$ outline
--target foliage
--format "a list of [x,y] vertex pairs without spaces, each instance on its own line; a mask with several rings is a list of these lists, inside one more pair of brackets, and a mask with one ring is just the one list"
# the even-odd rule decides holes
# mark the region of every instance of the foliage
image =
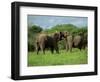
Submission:
[[63,40],[59,42],[58,45],[59,49],[62,50],[66,48],[65,44],[65,40]]
[[62,24],[54,26],[50,29],[46,29],[45,32],[49,33],[53,33],[57,31],[65,31],[72,32],[73,29],[77,29],[77,27],[71,24]]

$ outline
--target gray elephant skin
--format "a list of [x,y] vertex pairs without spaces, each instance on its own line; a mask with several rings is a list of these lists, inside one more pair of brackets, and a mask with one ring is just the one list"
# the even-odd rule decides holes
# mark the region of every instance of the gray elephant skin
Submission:
[[38,36],[36,40],[36,47],[37,55],[41,49],[45,55],[45,49],[48,48],[50,49],[53,54],[55,49],[57,54],[58,53],[59,53],[58,43],[61,39],[62,40],[63,37],[62,32],[57,32],[55,33],[51,36],[48,35],[44,33],[39,35]]

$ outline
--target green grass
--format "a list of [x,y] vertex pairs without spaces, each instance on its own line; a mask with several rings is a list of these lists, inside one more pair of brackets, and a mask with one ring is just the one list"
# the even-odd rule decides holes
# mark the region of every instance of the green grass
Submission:
[[67,52],[64,50],[60,50],[60,53],[59,54],[55,53],[53,55],[50,51],[46,51],[44,55],[42,52],[39,52],[38,56],[36,53],[37,52],[29,52],[28,55],[28,66],[43,66],[58,65],[68,65],[83,64],[87,64],[88,63],[87,60],[88,62],[87,58],[88,60],[87,52],[88,51],[84,50],[81,51],[77,49],[75,49],[71,52]]

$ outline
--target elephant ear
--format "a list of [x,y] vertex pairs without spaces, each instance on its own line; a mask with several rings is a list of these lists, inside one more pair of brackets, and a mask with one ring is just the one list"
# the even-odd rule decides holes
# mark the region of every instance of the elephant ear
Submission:
[[57,31],[56,33],[54,33],[53,37],[55,41],[59,41],[60,39],[60,35]]
[[59,36],[59,40],[63,40],[65,37],[64,36],[64,32],[61,32],[60,30],[59,34],[60,38]]

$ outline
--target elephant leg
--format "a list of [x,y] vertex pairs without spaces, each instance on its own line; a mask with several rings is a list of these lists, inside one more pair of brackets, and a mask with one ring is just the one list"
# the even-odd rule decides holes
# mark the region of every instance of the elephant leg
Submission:
[[80,42],[79,47],[80,51],[81,51],[83,46],[82,45]]
[[70,52],[72,52],[72,43],[69,43],[68,47]]
[[43,48],[43,54],[45,54],[45,48]]
[[68,49],[71,53],[72,49],[73,39],[72,35],[71,35],[67,37],[67,41],[66,42],[68,46]]
[[59,53],[59,49],[58,46],[55,47],[56,53],[60,54]]
[[79,47],[80,51],[82,50],[82,47]]
[[51,52],[53,55],[54,51],[54,48],[51,47]]
[[78,45],[77,48],[81,51],[82,50],[82,46],[80,45]]
[[38,47],[36,48],[37,54],[38,55],[40,48],[41,47]]
[[45,53],[45,45],[43,44],[42,43],[40,47],[43,52],[44,55]]
[[42,48],[43,54],[45,54],[45,48]]
[[68,49],[68,44],[66,42],[66,51],[68,51],[69,47]]
[[36,44],[36,49],[37,55],[38,55],[40,48],[40,46],[38,42]]

